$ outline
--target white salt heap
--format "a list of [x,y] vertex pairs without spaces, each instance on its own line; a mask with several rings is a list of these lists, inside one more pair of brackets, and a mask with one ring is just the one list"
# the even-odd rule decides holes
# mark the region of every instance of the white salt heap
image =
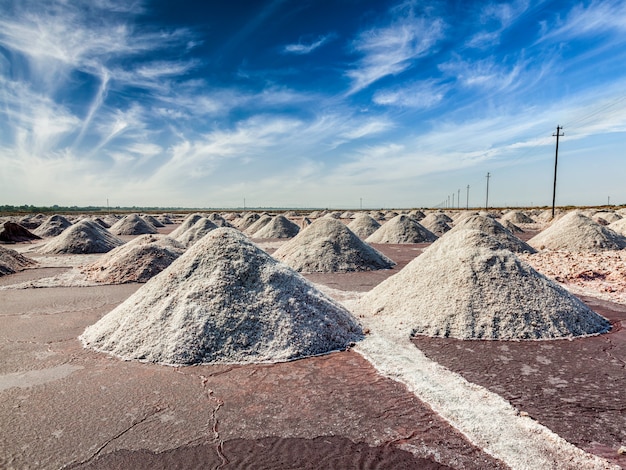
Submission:
[[365,213],[360,213],[348,224],[348,228],[361,239],[365,239],[374,233],[382,225],[372,217]]
[[406,215],[398,215],[387,222],[365,240],[368,243],[389,243],[393,244],[414,243],[431,242],[436,240],[437,236],[424,227],[414,219]]
[[528,241],[530,245],[538,249],[544,249],[570,251],[587,251],[620,250],[626,247],[626,237],[604,226],[600,225],[578,211],[572,211],[559,219],[547,228]]
[[260,214],[252,212],[245,214],[241,217],[233,221],[233,225],[240,230],[244,231],[260,218]]
[[170,237],[176,239],[182,235],[186,231],[190,228],[199,220],[204,217],[198,213],[194,213],[186,217],[182,223],[182,224],[169,234]]
[[410,328],[411,334],[464,339],[487,339],[510,340],[566,338],[603,333],[610,329],[610,323],[554,282],[543,276],[506,249],[498,248],[499,242],[486,234],[473,230],[464,230],[448,234],[432,245],[397,274],[386,280],[366,294],[361,300],[361,305],[384,321],[401,329]]
[[207,218],[201,217],[196,223],[177,238],[175,239],[178,241],[185,247],[190,247],[203,237],[209,232],[218,228],[214,223]]
[[39,248],[37,251],[43,254],[67,254],[106,253],[114,248],[123,244],[124,242],[93,221],[87,220],[82,220],[68,228],[60,235],[52,239],[47,243]]
[[528,252],[529,253],[535,253],[536,251],[533,247],[518,238],[496,220],[490,217],[478,215],[474,215],[458,221],[455,227],[445,235],[453,234],[459,231],[468,229],[473,230],[478,230],[487,234],[495,238],[508,250],[518,253]]
[[84,267],[82,271],[89,280],[109,284],[119,284],[131,282],[146,282],[167,267],[185,251],[183,245],[168,237],[147,234],[139,237],[111,251],[100,258],[95,262]]
[[297,235],[300,229],[298,225],[292,222],[282,215],[278,215],[270,221],[252,235],[253,238],[265,239],[272,238],[291,238]]
[[437,236],[440,236],[449,231],[452,227],[447,222],[450,218],[441,213],[430,213],[425,217],[418,222],[422,225]]
[[220,214],[216,213],[212,213],[207,216],[207,218],[217,226],[220,227],[232,227],[232,225],[223,217]]
[[0,246],[0,276],[11,274],[36,265],[37,262],[18,253],[17,251]]
[[142,215],[141,218],[149,224],[156,228],[161,228],[165,226],[164,224],[153,216],[151,215]]
[[32,232],[40,237],[54,237],[60,235],[64,230],[72,225],[72,223],[64,217],[60,215],[53,215],[47,219]]
[[245,233],[251,236],[257,232],[263,227],[267,224],[271,222],[272,217],[268,215],[261,215],[256,221],[249,225],[247,229],[245,229]]
[[272,256],[299,272],[309,273],[318,272],[336,272],[365,271],[391,268],[395,263],[379,252],[362,241],[344,224],[340,221],[332,218],[323,217],[315,221],[291,240],[280,247]]
[[623,218],[609,224],[608,228],[619,234],[626,236],[626,218]]
[[155,227],[143,219],[137,214],[130,214],[128,215],[111,226],[109,230],[113,235],[130,235],[153,234],[158,233]]
[[203,363],[246,363],[286,361],[345,349],[349,344],[362,338],[361,328],[348,311],[323,294],[293,270],[273,259],[235,229],[221,228],[211,232],[179,258],[167,269],[144,285],[123,303],[85,331],[80,338],[84,346],[124,358],[175,365]]
[[500,219],[503,221],[509,221],[515,224],[532,224],[536,222],[533,219],[524,213],[520,211],[509,211]]

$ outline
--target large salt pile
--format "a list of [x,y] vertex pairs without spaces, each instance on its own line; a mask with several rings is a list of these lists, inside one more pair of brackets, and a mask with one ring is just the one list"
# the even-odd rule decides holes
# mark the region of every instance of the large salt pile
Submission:
[[156,228],[143,219],[137,214],[129,214],[110,227],[110,232],[115,235],[131,235],[152,234],[156,234],[157,232]]
[[566,338],[602,333],[610,330],[610,323],[554,282],[536,271],[500,245],[497,240],[482,232],[474,230],[464,230],[454,233],[450,232],[432,245],[397,274],[384,281],[365,295],[361,301],[364,308],[401,328],[405,325],[411,328],[412,334],[465,339],[492,339],[507,340]]
[[247,229],[245,229],[245,233],[251,236],[258,231],[267,224],[271,222],[272,218],[270,215],[261,215],[256,221],[249,225]]
[[182,224],[169,234],[170,237],[176,239],[195,224],[199,220],[204,217],[198,213],[194,213],[186,217],[182,223]]
[[82,220],[68,228],[60,235],[54,238],[37,250],[39,253],[48,254],[71,254],[106,253],[118,246],[122,245],[124,242],[94,222],[87,220]]
[[336,272],[365,271],[391,268],[395,263],[379,252],[362,241],[342,222],[332,218],[323,217],[315,221],[291,240],[283,245],[273,253],[274,258],[288,265],[297,271],[306,273],[321,272]]
[[37,262],[18,253],[17,251],[5,248],[0,245],[0,276],[12,274],[37,264]]
[[175,365],[202,363],[245,363],[286,361],[341,350],[362,337],[361,328],[348,311],[323,294],[297,273],[272,258],[235,229],[221,228],[208,234],[159,275],[149,281],[124,302],[85,331],[80,338],[84,346],[124,358]]
[[41,237],[54,237],[60,235],[64,230],[72,225],[71,222],[61,215],[53,215],[46,220],[36,229],[32,232]]
[[386,243],[395,244],[414,243],[431,242],[436,240],[437,236],[424,227],[414,219],[406,215],[398,215],[381,226],[378,230],[368,237],[365,241],[369,243]]
[[479,215],[474,215],[457,222],[457,225],[446,235],[469,229],[474,230],[478,230],[486,233],[497,239],[507,249],[514,252],[521,253],[525,252],[532,253],[537,252],[533,247],[519,239],[500,223],[493,218]]
[[348,228],[356,235],[361,239],[365,239],[374,233],[382,225],[372,217],[365,213],[360,213],[348,224]]
[[509,221],[515,224],[532,224],[536,222],[533,219],[524,213],[520,211],[509,211],[500,219],[503,221]]
[[600,225],[578,211],[572,211],[559,219],[547,228],[532,238],[527,242],[532,246],[538,249],[544,249],[570,251],[589,251],[620,250],[626,247],[626,237],[604,226]]
[[266,239],[273,238],[291,238],[296,236],[300,230],[299,226],[282,215],[277,215],[270,221],[252,235],[252,238]]
[[31,232],[24,227],[16,223],[9,221],[3,223],[3,228],[0,232],[0,242],[9,243],[28,242],[32,240],[40,239],[41,237]]
[[209,232],[218,228],[214,223],[207,218],[201,217],[196,223],[177,238],[176,240],[186,247],[190,247],[203,237]]
[[111,284],[119,284],[131,282],[146,282],[167,267],[185,251],[183,245],[168,237],[161,237],[156,235],[149,234],[140,236],[133,240],[112,250],[95,262],[84,267],[82,271],[91,280],[102,283]]

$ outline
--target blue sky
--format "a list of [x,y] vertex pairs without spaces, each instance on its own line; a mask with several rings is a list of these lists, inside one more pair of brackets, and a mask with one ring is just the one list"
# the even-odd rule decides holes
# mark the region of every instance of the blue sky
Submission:
[[565,127],[560,141],[557,204],[593,205],[626,202],[626,4],[623,0],[475,2],[467,1],[413,1],[307,0],[230,1],[0,0],[0,203],[46,205],[114,205],[224,207],[256,206],[356,208],[363,207],[433,207],[455,193],[465,206],[468,184],[470,206],[485,205],[486,173],[490,172],[489,205],[546,205],[551,204],[556,125]]

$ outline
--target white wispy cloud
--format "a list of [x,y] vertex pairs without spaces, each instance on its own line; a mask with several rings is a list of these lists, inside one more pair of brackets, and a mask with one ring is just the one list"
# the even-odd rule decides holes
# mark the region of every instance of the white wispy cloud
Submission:
[[480,30],[471,36],[465,43],[467,47],[478,48],[490,47],[499,43],[502,33],[514,23],[529,7],[529,0],[517,0],[510,3],[490,3],[483,7],[478,18],[480,23],[485,28]]
[[317,40],[307,43],[300,42],[293,44],[286,45],[283,50],[284,53],[296,54],[301,55],[305,55],[310,53],[327,43],[336,37],[334,34],[327,34],[329,35],[320,36]]
[[464,60],[457,56],[450,61],[439,65],[439,69],[443,72],[451,76],[455,77],[458,82],[464,86],[469,87],[487,88],[493,90],[499,90],[510,89],[518,85],[520,77],[525,68],[525,62],[521,60],[511,66],[500,64],[492,57],[474,61]]
[[425,80],[418,82],[410,83],[403,86],[399,86],[387,89],[383,89],[376,91],[373,97],[373,101],[377,104],[387,106],[424,109],[432,107],[436,105],[442,101],[450,86],[446,84],[440,84],[434,80]]

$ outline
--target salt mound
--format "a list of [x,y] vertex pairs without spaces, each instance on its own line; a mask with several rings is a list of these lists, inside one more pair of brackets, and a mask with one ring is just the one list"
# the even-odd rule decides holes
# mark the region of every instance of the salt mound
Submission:
[[44,221],[33,233],[41,237],[52,237],[60,235],[64,230],[72,225],[72,223],[64,217],[60,215],[53,215]]
[[173,224],[171,217],[165,214],[163,215],[158,216],[157,220],[163,224],[165,225],[169,225]]
[[181,225],[169,234],[170,237],[176,239],[182,235],[186,231],[190,228],[199,220],[204,217],[200,213],[194,213],[196,214],[191,214],[185,218]]
[[387,222],[365,240],[367,243],[390,243],[397,244],[431,242],[436,240],[437,236],[424,227],[417,221],[406,215],[398,215]]
[[239,230],[244,231],[247,229],[261,217],[258,213],[247,213],[237,220],[233,221],[233,225],[235,225]]
[[430,213],[420,221],[423,226],[438,236],[440,236],[447,232],[451,229],[446,220],[450,218],[444,215],[446,214],[438,213]]
[[453,219],[448,215],[441,211],[436,211],[438,212],[433,212],[429,213],[426,217],[431,216],[435,218],[437,220],[441,220],[447,223],[452,223]]
[[298,225],[292,222],[282,215],[277,215],[251,236],[254,238],[264,239],[273,238],[291,238],[297,235],[300,229]]
[[214,223],[207,218],[202,217],[190,228],[178,237],[177,239],[182,245],[186,247],[190,247],[203,237],[209,232],[218,228]]
[[167,267],[185,251],[183,245],[168,237],[163,237],[147,234],[139,237],[125,244],[114,249],[100,258],[95,262],[84,267],[82,271],[88,279],[101,283],[112,284],[119,284],[133,282],[146,282]]
[[271,222],[272,218],[271,216],[267,215],[261,215],[255,222],[248,226],[248,227],[245,231],[245,233],[251,236],[257,232],[263,227],[267,224]]
[[511,220],[505,220],[503,224],[502,225],[513,234],[518,233],[524,233],[524,230],[510,221]]
[[519,239],[501,224],[493,218],[479,215],[474,215],[456,223],[458,224],[446,235],[458,232],[458,231],[467,229],[478,230],[486,233],[499,240],[503,245],[507,249],[514,252],[521,253],[525,252],[532,253],[537,253],[533,247]]
[[149,215],[142,215],[141,218],[146,222],[156,228],[161,228],[166,226],[153,216]]
[[137,214],[130,214],[117,222],[109,229],[112,234],[117,235],[130,235],[153,234],[158,233],[155,227],[148,223]]
[[347,227],[356,235],[361,239],[365,239],[374,233],[381,225],[372,217],[365,213],[359,213],[355,218]]
[[536,222],[533,219],[524,213],[520,211],[509,211],[500,219],[503,221],[509,221],[515,224],[521,223],[526,224],[531,224]]
[[286,361],[340,350],[363,337],[360,327],[348,311],[320,292],[311,284],[291,269],[273,259],[235,229],[220,228],[208,234],[159,275],[149,281],[124,302],[96,323],[86,329],[80,338],[84,346],[128,359],[176,365],[202,363],[246,363]]
[[626,237],[608,228],[598,224],[588,217],[577,211],[572,211],[529,240],[530,245],[538,249],[544,249],[570,251],[587,251],[620,250],[626,247]]
[[420,221],[426,217],[426,215],[420,210],[414,210],[410,211],[408,215],[409,215],[413,218],[418,221]]
[[19,224],[8,221],[3,224],[3,229],[0,233],[0,242],[11,243],[24,242],[28,242],[37,239],[42,238],[32,233],[27,229]]
[[310,219],[307,217],[303,217],[302,221],[301,222],[301,228],[305,228],[306,227],[312,223]]
[[57,254],[70,253],[75,254],[98,253],[106,253],[114,248],[123,244],[124,242],[94,222],[87,220],[83,220],[68,228],[60,235],[54,238],[37,250],[39,253],[48,254]]
[[37,262],[20,254],[17,251],[5,248],[0,245],[0,276],[11,274],[20,271],[37,264]]
[[232,225],[223,217],[220,214],[216,213],[210,213],[207,218],[217,226],[220,227],[232,227]]
[[306,273],[319,272],[334,272],[365,271],[391,268],[395,263],[379,252],[362,241],[343,223],[333,218],[322,217],[314,222],[294,238],[283,245],[273,253],[273,257],[283,262],[297,271]]
[[102,227],[106,229],[110,228],[110,225],[102,219],[97,217],[92,217],[91,220],[96,223]]
[[626,236],[626,218],[623,218],[609,224],[608,228],[619,234]]
[[404,324],[413,329],[411,334],[464,339],[489,339],[508,340],[568,338],[603,333],[610,329],[610,323],[554,282],[539,273],[508,250],[498,248],[499,241],[475,230],[464,230],[454,233],[450,232],[428,248],[422,255],[416,258],[397,274],[384,281],[365,295],[361,300],[363,307],[397,325]]

